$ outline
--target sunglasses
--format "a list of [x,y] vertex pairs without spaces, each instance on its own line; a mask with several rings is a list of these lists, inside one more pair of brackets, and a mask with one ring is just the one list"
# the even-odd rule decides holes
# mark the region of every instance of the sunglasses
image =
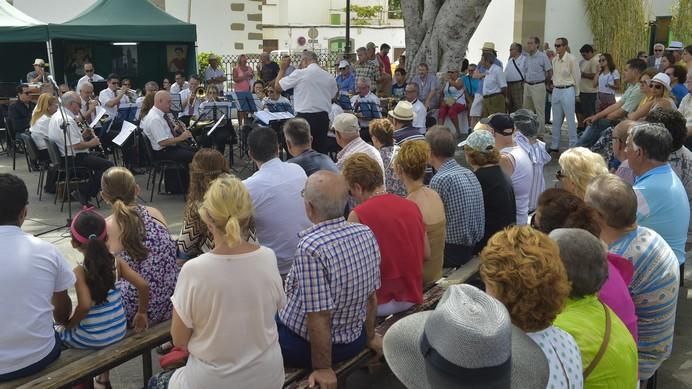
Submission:
[[560,171],[562,170],[558,170],[555,175],[555,178],[559,181],[564,178],[567,177]]
[[93,73],[94,71],[94,69],[86,69],[85,72],[88,73]]
[[650,88],[653,88],[658,90],[663,89],[663,85],[654,82],[650,82],[649,85]]
[[562,44],[555,44],[554,46],[555,48],[559,48],[563,46]]
[[660,49],[655,49],[654,52],[661,52],[664,50]]

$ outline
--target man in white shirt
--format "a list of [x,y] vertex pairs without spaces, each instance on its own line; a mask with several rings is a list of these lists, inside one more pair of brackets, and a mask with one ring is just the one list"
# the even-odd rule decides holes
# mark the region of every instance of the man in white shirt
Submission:
[[576,105],[576,112],[578,121],[577,125],[578,129],[584,129],[584,119],[593,115],[596,113],[596,102],[598,94],[598,85],[593,86],[594,78],[598,77],[600,66],[598,60],[599,56],[594,54],[594,48],[588,44],[581,46],[580,53],[583,59],[579,62],[580,74],[581,78],[579,84],[579,99]]
[[522,71],[524,75],[525,79],[523,101],[523,107],[535,112],[540,126],[538,134],[539,138],[543,136],[545,124],[545,113],[546,89],[547,83],[552,79],[552,64],[545,53],[538,50],[540,43],[540,39],[535,36],[528,38],[527,45],[527,53]]
[[88,124],[93,120],[95,111],[98,104],[98,100],[94,99],[93,85],[89,82],[83,82],[78,91],[81,101],[81,106],[80,110],[81,116]]
[[415,115],[413,122],[413,126],[417,128],[423,129],[427,129],[426,123],[427,111],[424,104],[419,99],[419,88],[418,84],[414,83],[407,83],[405,90],[405,96],[406,100],[412,103],[413,108]]
[[110,120],[114,120],[117,116],[118,112],[118,108],[121,102],[127,91],[122,87],[120,87],[120,80],[117,74],[112,73],[108,75],[107,82],[107,88],[103,89],[99,94],[99,101],[102,107],[106,110],[106,114],[108,114]]
[[382,169],[384,178],[384,164],[380,152],[373,146],[365,142],[360,136],[360,129],[357,117],[351,113],[343,113],[335,117],[333,126],[336,134],[336,142],[342,148],[337,155],[337,167],[341,170],[346,159],[350,156],[356,153],[364,153],[376,161]]
[[361,137],[367,142],[371,141],[368,128],[369,128],[369,123],[374,119],[381,118],[380,103],[379,99],[375,94],[371,92],[371,80],[364,78],[359,78],[356,84],[357,94],[351,97],[351,105],[353,108],[353,113],[358,117],[359,125],[361,129]]
[[552,61],[553,73],[553,89],[551,98],[553,122],[552,127],[552,140],[549,151],[555,154],[559,152],[561,131],[563,120],[567,120],[569,142],[567,147],[574,147],[578,142],[576,121],[575,120],[575,104],[580,92],[581,71],[574,56],[568,52],[568,40],[565,38],[557,38],[554,43],[556,54]]
[[181,72],[179,71],[175,73],[175,82],[170,88],[170,93],[173,94],[178,94],[182,92],[184,90],[189,89],[189,84],[185,79],[185,75]]
[[181,120],[189,124],[189,121],[192,116],[197,117],[199,116],[199,107],[202,101],[196,97],[196,93],[201,83],[198,75],[194,74],[190,76],[188,89],[183,89],[180,93],[181,101],[183,109],[179,114]]
[[[90,153],[89,150],[102,144],[99,137],[88,134],[83,134],[75,119],[81,110],[81,98],[77,93],[71,91],[62,95],[62,99],[67,128],[66,129],[66,136],[61,127],[63,123],[63,118],[60,110],[51,117],[48,130],[49,140],[55,143],[62,157],[68,157],[74,166],[86,169],[90,172],[88,183],[80,185],[78,193],[81,205],[87,205],[91,197],[95,197],[100,190],[101,178],[103,172],[114,165],[111,161],[95,153]],[[92,138],[85,141],[85,135]]]
[[523,84],[525,80],[525,77],[522,70],[524,67],[526,57],[523,53],[523,48],[521,44],[515,42],[510,45],[510,56],[504,71],[507,85],[508,109],[510,113],[514,112],[523,106]]
[[278,157],[278,140],[276,131],[266,127],[257,127],[251,131],[247,139],[249,155],[259,169],[252,176],[243,181],[250,195],[255,211],[255,223],[257,238],[261,244],[273,250],[276,255],[279,272],[285,278],[291,269],[298,240],[298,233],[310,227],[311,223],[306,216],[301,193],[305,185],[307,177],[304,171],[299,165],[281,161]]
[[666,70],[661,68],[661,59],[665,50],[665,46],[660,43],[656,43],[653,47],[653,56],[649,56],[647,65],[650,67],[654,67],[660,72],[664,72],[662,71]]
[[0,311],[3,315],[3,324],[0,333],[0,382],[8,381],[36,374],[58,358],[61,351],[61,344],[53,327],[54,321],[64,325],[69,319],[72,309],[68,291],[76,282],[75,276],[66,260],[55,246],[22,231],[21,227],[27,216],[28,191],[24,182],[16,176],[2,173],[0,179],[0,243],[5,249],[0,256],[2,267],[0,274]]
[[205,70],[204,77],[207,87],[211,85],[216,85],[219,91],[219,95],[223,95],[224,85],[225,80],[226,82],[226,77],[225,73],[222,69],[218,67],[219,58],[213,54],[208,57],[209,65]]
[[85,62],[83,66],[84,66],[84,71],[85,75],[79,79],[77,85],[76,90],[79,90],[81,85],[85,82],[89,82],[93,84],[93,82],[105,81],[103,77],[95,73],[95,69],[93,64],[89,62]]
[[313,142],[313,149],[326,154],[330,151],[329,140],[327,134],[329,127],[329,113],[331,109],[331,102],[338,90],[335,78],[329,73],[319,67],[316,54],[311,51],[303,51],[299,68],[286,77],[286,72],[290,64],[290,58],[282,58],[279,73],[276,79],[275,87],[284,91],[294,88],[294,100],[296,116],[304,118],[310,125]]
[[482,55],[480,64],[488,69],[483,76],[483,107],[482,116],[487,117],[494,113],[501,113],[506,112],[506,98],[507,84],[504,72],[500,66],[495,63],[496,56],[491,51],[484,51]]

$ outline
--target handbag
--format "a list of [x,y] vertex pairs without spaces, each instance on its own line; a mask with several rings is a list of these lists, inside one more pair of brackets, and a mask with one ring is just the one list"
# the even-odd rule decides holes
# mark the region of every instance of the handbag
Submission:
[[185,365],[189,356],[189,353],[186,347],[175,346],[167,353],[160,358],[160,365],[162,369],[167,370],[176,369],[181,367]]
[[605,311],[606,319],[606,326],[605,331],[604,338],[598,351],[594,358],[584,371],[583,374],[584,382],[586,382],[587,377],[591,374],[603,357],[608,346],[611,332],[611,317],[610,310],[606,307],[604,303],[599,301],[603,307]]

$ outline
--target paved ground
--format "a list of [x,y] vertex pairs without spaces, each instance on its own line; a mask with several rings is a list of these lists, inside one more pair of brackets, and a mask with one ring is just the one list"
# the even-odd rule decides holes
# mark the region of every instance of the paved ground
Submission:
[[[60,212],[59,205],[53,205],[53,195],[46,194],[40,202],[36,193],[38,173],[29,173],[22,155],[18,155],[16,174],[23,178],[27,184],[30,193],[29,206],[29,218],[23,227],[25,231],[36,234],[58,246],[71,263],[75,264],[79,257],[76,251],[71,248],[68,229],[63,228],[50,232],[45,232],[58,227],[64,226],[68,211]],[[672,357],[662,366],[658,387],[668,389],[681,389],[692,388],[692,336],[690,329],[692,322],[692,290],[685,288],[680,291],[678,307],[674,347]],[[355,373],[349,377],[347,387],[355,389],[394,388],[404,388],[393,376],[386,366],[371,374],[364,369]],[[155,195],[152,205],[160,209],[165,215],[170,224],[170,229],[175,236],[179,233],[184,205],[182,196]],[[114,369],[112,373],[112,385],[117,388],[142,388],[141,363],[139,358]],[[554,161],[546,167],[545,175],[549,186],[554,185],[554,176],[558,166]],[[0,156],[0,172],[12,172],[12,161],[6,156]],[[146,195],[142,194],[142,198],[149,199],[149,191],[145,192],[146,175],[138,175],[137,181]],[[686,273],[687,284],[692,286],[692,265]],[[107,206],[102,205],[101,211],[105,214],[109,213]],[[241,176],[247,176],[250,170],[246,170]],[[159,365],[155,362],[155,368]],[[158,360],[156,355],[154,361]]]

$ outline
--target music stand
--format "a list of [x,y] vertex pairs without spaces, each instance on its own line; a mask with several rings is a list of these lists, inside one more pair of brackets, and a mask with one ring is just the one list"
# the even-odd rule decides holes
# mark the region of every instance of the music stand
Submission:
[[107,81],[103,80],[105,81],[96,81],[92,82],[94,93],[97,97],[101,91],[107,88]]
[[204,102],[200,104],[198,117],[202,118],[203,117],[209,118],[211,120],[216,121],[222,115],[226,115],[226,118],[230,119],[233,106],[233,102]]
[[132,122],[136,121],[136,114],[138,110],[138,106],[137,103],[126,103],[124,104],[120,104],[118,110],[117,118],[120,120]]
[[341,108],[345,111],[353,111],[353,107],[350,100],[349,96],[345,94],[340,94],[337,102]]
[[259,102],[255,96],[250,92],[233,92],[229,95],[232,97],[232,101],[239,112],[244,112],[253,113],[258,111],[257,104]]
[[171,95],[170,93],[171,99],[171,104],[170,108],[171,112],[178,113],[183,111],[182,102],[182,100],[180,94],[172,93]]
[[292,114],[294,113],[293,108],[289,103],[282,102],[276,103],[266,102],[265,106],[269,111],[274,113],[279,112],[288,112]]
[[359,111],[361,114],[363,119],[367,120],[374,119],[382,117],[379,105],[373,102],[366,102],[360,101],[358,105]]

